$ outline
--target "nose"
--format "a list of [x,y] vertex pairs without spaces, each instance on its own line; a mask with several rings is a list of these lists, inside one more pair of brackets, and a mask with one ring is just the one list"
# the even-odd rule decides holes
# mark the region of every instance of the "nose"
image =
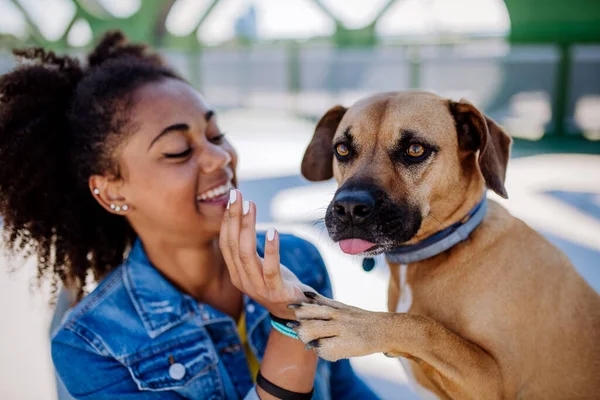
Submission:
[[230,153],[226,151],[223,147],[211,144],[210,143],[199,155],[199,164],[201,169],[203,173],[207,174],[223,168],[230,164],[232,161],[232,157]]
[[374,213],[376,201],[374,196],[371,192],[363,190],[343,190],[335,196],[333,204],[333,211],[336,218],[348,223],[358,224],[363,222],[369,218]]

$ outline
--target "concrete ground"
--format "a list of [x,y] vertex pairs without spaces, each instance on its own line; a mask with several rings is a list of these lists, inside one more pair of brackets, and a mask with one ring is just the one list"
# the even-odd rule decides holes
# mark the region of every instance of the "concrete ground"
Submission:
[[[388,275],[385,265],[380,262],[370,274],[363,271],[357,258],[345,255],[330,243],[321,225],[312,223],[321,217],[335,189],[333,182],[310,184],[299,177],[299,167],[304,149],[312,134],[312,123],[283,115],[275,115],[271,112],[236,110],[219,115],[222,127],[240,154],[240,187],[246,198],[256,201],[259,215],[259,229],[274,225],[281,231],[292,232],[310,239],[321,251],[328,267],[337,299],[350,304],[372,310],[384,310]],[[600,292],[600,155],[566,154],[536,154],[512,159],[508,170],[507,189],[511,199],[501,201],[512,213],[537,229],[570,256],[579,271],[596,290]],[[57,398],[48,345],[48,328],[52,315],[46,304],[47,296],[30,288],[35,276],[35,266],[30,262],[8,274],[9,264],[5,261],[0,276],[0,314],[4,319],[0,333],[0,398],[15,400],[53,400]],[[358,373],[385,399],[415,399],[416,395],[409,388],[399,362],[379,354],[352,360]]]

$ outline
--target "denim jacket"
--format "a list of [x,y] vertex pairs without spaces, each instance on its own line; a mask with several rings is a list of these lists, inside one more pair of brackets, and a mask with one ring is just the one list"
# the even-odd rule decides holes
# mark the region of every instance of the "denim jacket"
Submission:
[[[159,399],[258,399],[235,323],[232,318],[208,305],[199,303],[170,284],[150,263],[139,240],[132,249],[126,261],[100,282],[96,289],[69,311],[53,336],[51,346],[53,362],[60,378],[72,396],[78,399],[122,399],[126,400]],[[296,274],[299,279],[325,296],[331,297],[331,287],[324,263],[316,248],[310,243],[291,235],[280,235],[280,261]],[[347,359],[332,363],[319,359],[314,386],[314,400],[344,399],[372,399],[377,398],[364,383],[357,378]],[[261,362],[271,328],[267,310],[249,298],[244,297],[247,336],[251,349]],[[264,233],[257,236],[258,252],[262,257]]]

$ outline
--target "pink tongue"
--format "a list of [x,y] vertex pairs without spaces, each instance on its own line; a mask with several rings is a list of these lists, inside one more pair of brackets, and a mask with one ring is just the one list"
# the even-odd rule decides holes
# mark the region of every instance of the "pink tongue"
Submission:
[[347,239],[339,242],[340,247],[343,252],[349,254],[358,254],[363,252],[376,245],[375,244],[361,239]]

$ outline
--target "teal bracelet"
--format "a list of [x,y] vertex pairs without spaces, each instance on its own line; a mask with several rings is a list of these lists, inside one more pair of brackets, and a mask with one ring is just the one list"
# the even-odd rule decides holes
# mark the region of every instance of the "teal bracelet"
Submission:
[[299,339],[297,334],[290,328],[278,322],[271,320],[271,324],[274,329],[283,334],[287,336],[295,339]]

